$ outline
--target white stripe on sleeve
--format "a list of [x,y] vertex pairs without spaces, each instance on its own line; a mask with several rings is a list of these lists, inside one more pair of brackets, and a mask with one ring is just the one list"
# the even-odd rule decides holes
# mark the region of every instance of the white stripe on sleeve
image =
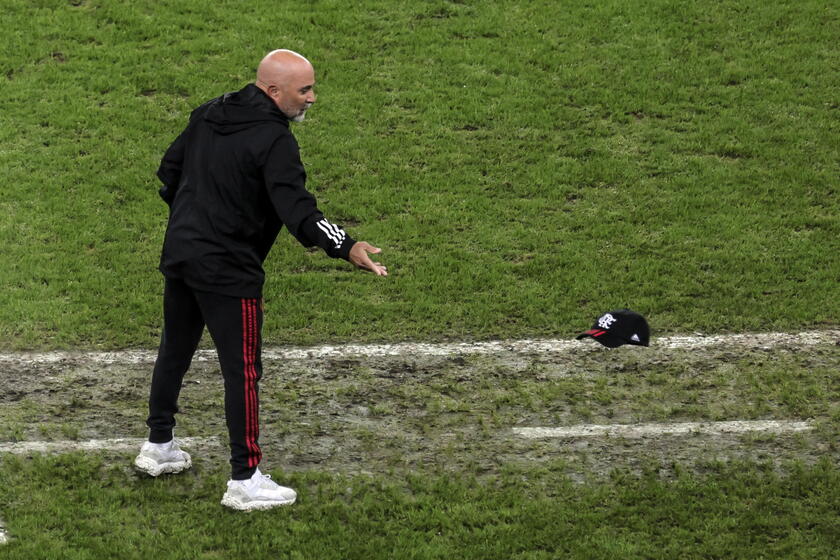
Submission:
[[325,219],[323,219],[317,222],[318,227],[322,230],[335,245],[336,249],[340,248],[346,238],[346,234],[343,229],[329,222]]

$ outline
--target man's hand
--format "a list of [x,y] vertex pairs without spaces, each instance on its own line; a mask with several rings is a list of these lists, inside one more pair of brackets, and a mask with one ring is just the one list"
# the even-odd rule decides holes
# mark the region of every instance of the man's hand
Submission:
[[388,276],[387,268],[380,263],[372,261],[367,253],[374,254],[380,253],[381,249],[375,247],[364,241],[360,241],[355,243],[350,249],[349,260],[354,264],[360,268],[368,270],[379,276]]

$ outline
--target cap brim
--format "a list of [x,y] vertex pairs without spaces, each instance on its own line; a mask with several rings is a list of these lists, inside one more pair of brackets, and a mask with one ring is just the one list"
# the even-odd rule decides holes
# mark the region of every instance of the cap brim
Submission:
[[601,335],[607,331],[600,329],[594,328],[589,330],[578,335],[576,339],[580,340],[586,337],[594,337],[597,335]]
[[591,329],[583,333],[582,333],[575,338],[579,340],[586,337],[590,337],[592,338],[604,346],[610,348],[615,348],[627,343],[627,342],[611,334],[609,331],[601,329]]

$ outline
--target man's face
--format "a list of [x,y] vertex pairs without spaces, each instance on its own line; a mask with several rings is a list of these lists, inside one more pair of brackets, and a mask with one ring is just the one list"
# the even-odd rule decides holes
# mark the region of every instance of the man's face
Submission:
[[284,83],[270,85],[268,92],[280,110],[292,121],[299,122],[304,120],[306,110],[315,102],[316,98],[314,91],[315,80],[314,71],[311,66],[306,66],[288,74]]

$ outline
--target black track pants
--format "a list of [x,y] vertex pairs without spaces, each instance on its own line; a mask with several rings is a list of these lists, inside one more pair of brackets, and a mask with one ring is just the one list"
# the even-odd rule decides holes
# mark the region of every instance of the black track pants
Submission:
[[259,442],[259,406],[258,383],[262,375],[261,354],[261,331],[263,315],[260,299],[232,297],[193,290],[180,280],[167,278],[164,293],[164,324],[161,342],[152,378],[147,425],[150,429],[149,441],[164,444],[172,439],[178,399],[183,380],[206,324],[217,350],[225,385],[225,412],[230,441],[232,474],[232,479],[246,479],[251,477],[262,457]]

